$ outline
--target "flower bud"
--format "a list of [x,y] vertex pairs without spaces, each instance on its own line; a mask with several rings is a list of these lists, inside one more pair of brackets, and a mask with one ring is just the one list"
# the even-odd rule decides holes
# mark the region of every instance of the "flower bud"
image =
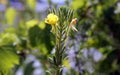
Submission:
[[77,18],[73,18],[75,19],[72,19],[71,24],[74,25],[77,23]]

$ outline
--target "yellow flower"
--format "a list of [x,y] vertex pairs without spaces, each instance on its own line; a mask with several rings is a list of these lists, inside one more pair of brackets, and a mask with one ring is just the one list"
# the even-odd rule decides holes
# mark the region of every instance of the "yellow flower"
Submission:
[[58,20],[58,16],[53,13],[50,13],[45,20],[45,24],[46,23],[53,25],[57,25],[56,24]]

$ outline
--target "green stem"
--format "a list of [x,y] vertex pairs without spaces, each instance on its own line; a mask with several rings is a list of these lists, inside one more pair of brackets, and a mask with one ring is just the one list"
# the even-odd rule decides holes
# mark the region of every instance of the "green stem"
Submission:
[[65,35],[66,39],[65,42],[65,46],[67,44],[69,32],[70,32],[71,24],[70,24],[67,29]]
[[58,69],[56,73],[56,75],[62,75],[60,71],[60,69]]
[[62,49],[61,46],[62,42],[61,44],[62,38],[62,33],[61,31],[58,35],[57,30],[54,26],[55,30],[55,34],[56,40],[56,53],[55,51],[56,62],[57,66],[56,64],[57,70],[56,71],[56,75],[61,75],[60,68],[61,70],[62,60],[62,54],[60,53]]

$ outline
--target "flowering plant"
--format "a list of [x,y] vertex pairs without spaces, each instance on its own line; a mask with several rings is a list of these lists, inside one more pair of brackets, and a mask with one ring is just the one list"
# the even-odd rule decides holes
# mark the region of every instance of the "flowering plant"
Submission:
[[78,31],[77,30],[75,27],[75,23],[76,25],[77,18],[73,19],[73,10],[65,7],[61,7],[57,10],[52,10],[45,20],[46,23],[51,25],[52,27],[52,32],[54,33],[56,40],[55,39],[56,43],[55,48],[55,53],[51,59],[50,58],[50,62],[52,62],[54,64],[56,72],[56,75],[62,75],[62,69],[64,65],[62,63],[64,59],[64,52],[66,48],[67,42],[67,41],[69,34],[70,30],[73,29],[74,31]]

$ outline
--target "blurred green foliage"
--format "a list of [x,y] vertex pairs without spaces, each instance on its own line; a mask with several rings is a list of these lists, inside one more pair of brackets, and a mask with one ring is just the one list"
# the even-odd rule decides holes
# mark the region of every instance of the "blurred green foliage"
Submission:
[[[58,8],[59,6],[58,4],[53,2],[50,0],[48,0],[48,5],[49,5],[45,10],[40,12],[36,12],[36,6],[38,1],[36,0],[19,0],[20,4],[21,2],[23,7],[17,8],[17,4],[15,7],[11,5],[9,0],[0,0],[0,5],[1,3],[4,7],[5,5],[5,10],[0,7],[0,75],[11,75],[9,74],[15,75],[19,68],[24,68],[24,75],[33,75],[33,71],[36,69],[31,65],[33,65],[33,61],[27,64],[25,64],[28,55],[32,55],[36,57],[37,61],[38,59],[42,65],[43,70],[44,70],[46,75],[50,75],[49,73],[52,69],[51,70],[52,65],[48,62],[48,57],[50,57],[52,52],[54,52],[55,39],[53,35],[50,31],[51,29],[50,25],[45,24],[44,21],[44,15],[45,17],[47,13],[48,15],[49,9],[47,8]],[[77,56],[84,63],[89,61],[90,59],[95,72],[90,73],[87,69],[83,69],[83,75],[119,75],[120,73],[120,69],[119,71],[120,65],[120,4],[119,0],[65,0],[65,4],[64,5],[71,8],[75,10],[75,15],[74,17],[78,18],[76,27],[78,30],[78,32],[71,32],[71,35],[70,40],[75,41],[73,40],[79,41],[75,38],[78,34],[81,36],[81,40],[78,45],[79,45],[78,53]],[[98,62],[92,61],[90,56],[88,60],[83,58],[82,50],[86,48],[89,50],[91,48],[96,48],[99,52],[103,54],[103,55],[100,61]],[[68,74],[69,75],[77,75],[80,73],[72,68],[70,68]],[[68,60],[64,60],[63,62],[68,64]],[[70,45],[73,46],[75,45]],[[16,65],[15,67],[13,66]]]
[[15,48],[12,46],[0,46],[0,75],[8,75],[9,72],[11,68],[13,68],[15,64],[19,64],[19,58],[15,52]]

